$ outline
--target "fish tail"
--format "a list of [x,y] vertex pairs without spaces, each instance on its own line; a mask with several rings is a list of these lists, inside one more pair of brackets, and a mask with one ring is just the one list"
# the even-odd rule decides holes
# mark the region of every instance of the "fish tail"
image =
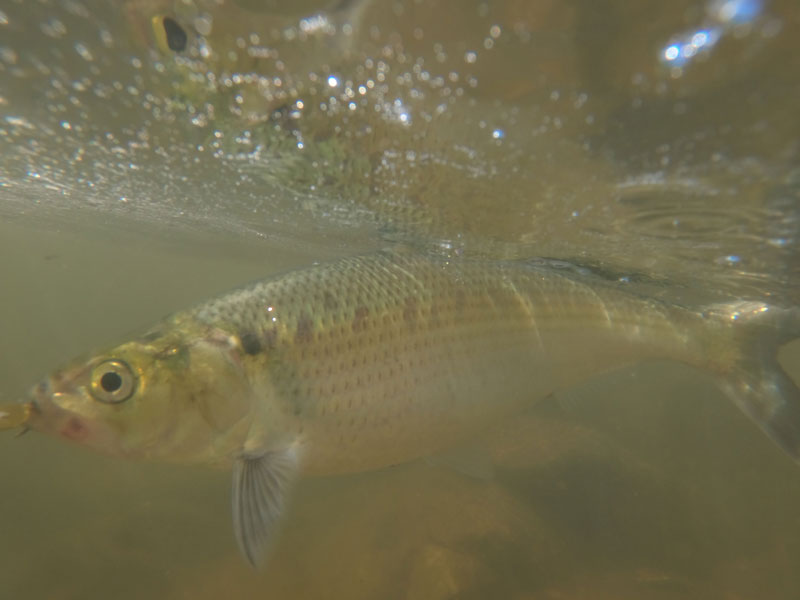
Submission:
[[778,361],[778,351],[782,345],[800,337],[800,307],[778,308],[759,303],[740,303],[726,306],[726,318],[732,321],[737,357],[725,370],[722,388],[735,404],[760,426],[774,441],[796,461],[800,462],[800,389],[797,384],[786,372]]

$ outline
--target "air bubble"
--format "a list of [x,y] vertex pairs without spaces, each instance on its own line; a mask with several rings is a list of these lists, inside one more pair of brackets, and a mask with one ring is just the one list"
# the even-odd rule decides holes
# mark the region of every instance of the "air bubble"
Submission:
[[194,26],[196,30],[200,35],[207,36],[211,34],[213,21],[211,16],[207,15],[202,15],[194,18]]
[[0,47],[0,60],[10,65],[16,64],[18,57],[17,53],[13,49],[6,47]]
[[87,46],[80,42],[75,42],[74,47],[75,51],[86,61],[93,61],[94,58],[91,52]]
[[105,47],[109,48],[113,47],[113,38],[111,34],[108,30],[101,30],[99,35],[101,42]]
[[53,18],[41,24],[41,30],[46,35],[53,38],[59,38],[66,34],[67,30],[64,24],[56,18]]

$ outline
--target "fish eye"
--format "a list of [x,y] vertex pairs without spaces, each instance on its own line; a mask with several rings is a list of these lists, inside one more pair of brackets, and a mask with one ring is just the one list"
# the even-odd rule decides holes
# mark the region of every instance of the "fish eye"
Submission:
[[125,362],[115,359],[103,361],[93,368],[91,375],[90,393],[96,400],[106,403],[120,403],[132,396],[136,386],[136,379],[132,370]]

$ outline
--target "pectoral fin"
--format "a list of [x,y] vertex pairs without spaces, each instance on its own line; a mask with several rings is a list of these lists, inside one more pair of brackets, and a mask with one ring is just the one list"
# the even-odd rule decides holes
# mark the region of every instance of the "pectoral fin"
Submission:
[[297,452],[293,447],[288,449],[263,454],[258,456],[243,456],[235,461],[233,471],[232,504],[234,531],[239,548],[251,565],[257,568],[261,563],[274,536],[287,501],[287,494],[297,469]]

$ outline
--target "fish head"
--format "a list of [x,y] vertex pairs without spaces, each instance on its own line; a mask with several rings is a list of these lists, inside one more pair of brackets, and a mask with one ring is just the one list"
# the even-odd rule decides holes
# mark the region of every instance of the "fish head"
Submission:
[[207,462],[222,461],[244,442],[252,406],[252,392],[243,371],[236,339],[218,330],[197,330],[180,325],[155,330],[139,338],[86,358],[79,359],[54,372],[33,388],[29,427],[110,455],[187,462]]

